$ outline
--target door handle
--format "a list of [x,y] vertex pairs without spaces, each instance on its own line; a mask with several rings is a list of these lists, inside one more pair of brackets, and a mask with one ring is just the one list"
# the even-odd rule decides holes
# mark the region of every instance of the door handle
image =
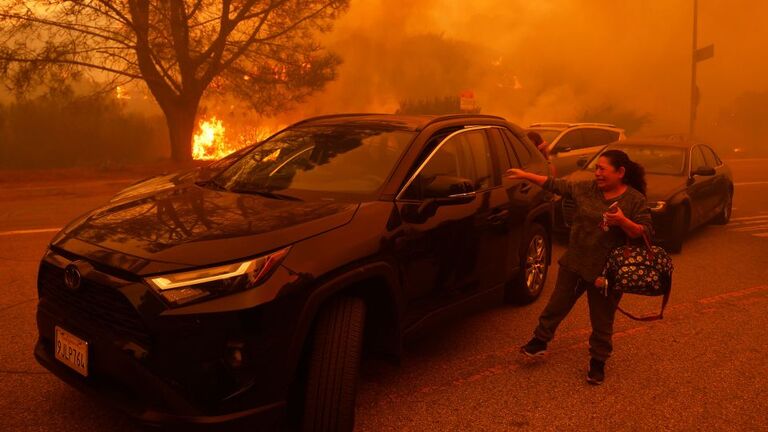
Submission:
[[492,224],[502,224],[506,223],[506,221],[510,213],[509,210],[501,210],[487,217],[487,221]]
[[532,184],[527,182],[524,182],[520,187],[520,192],[523,193],[528,193],[532,188]]

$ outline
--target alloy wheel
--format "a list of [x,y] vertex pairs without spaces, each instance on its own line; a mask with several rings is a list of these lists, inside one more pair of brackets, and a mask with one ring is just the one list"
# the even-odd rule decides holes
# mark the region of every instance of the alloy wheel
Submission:
[[536,294],[541,290],[546,273],[546,261],[547,259],[546,242],[543,236],[537,234],[531,238],[526,257],[525,278],[526,288],[530,294]]

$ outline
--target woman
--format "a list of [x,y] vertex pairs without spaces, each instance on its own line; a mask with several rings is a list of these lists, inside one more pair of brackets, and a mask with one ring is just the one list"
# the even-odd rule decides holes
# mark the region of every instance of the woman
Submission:
[[[521,348],[522,352],[530,357],[543,355],[559,324],[567,315],[583,292],[587,292],[592,333],[589,341],[591,358],[587,381],[592,384],[601,384],[605,376],[604,365],[612,351],[612,339],[614,317],[620,296],[614,293],[604,296],[602,288],[605,282],[601,275],[609,253],[614,248],[626,243],[627,237],[631,239],[640,238],[644,232],[650,235],[652,231],[652,222],[645,195],[646,185],[644,168],[631,160],[624,151],[608,150],[599,157],[595,167],[595,177],[593,181],[575,182],[542,176],[516,169],[507,170],[507,176],[512,179],[526,179],[552,192],[575,201],[576,209],[571,229],[568,249],[559,261],[560,268],[554,292],[539,319],[539,323],[530,342]],[[608,209],[615,202],[618,206],[614,211]]]

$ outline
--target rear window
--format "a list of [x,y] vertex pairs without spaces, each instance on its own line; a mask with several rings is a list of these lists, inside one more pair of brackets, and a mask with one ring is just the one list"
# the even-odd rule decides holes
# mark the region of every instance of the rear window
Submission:
[[[679,175],[683,173],[685,169],[685,165],[686,149],[680,147],[662,146],[611,146],[605,150],[614,149],[624,151],[629,156],[631,160],[636,162],[643,166],[648,174],[675,175]],[[586,168],[594,170],[598,157],[594,157]]]
[[516,155],[521,167],[526,167],[530,164],[532,157],[532,152],[531,148],[521,141],[516,138],[509,130],[503,128],[503,135],[507,142],[511,146],[513,150]]

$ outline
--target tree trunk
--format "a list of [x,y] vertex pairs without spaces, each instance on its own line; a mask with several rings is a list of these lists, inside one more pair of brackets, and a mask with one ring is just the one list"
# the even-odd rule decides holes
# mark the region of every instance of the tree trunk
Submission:
[[171,158],[177,162],[183,162],[192,160],[192,139],[194,132],[198,102],[193,103],[175,104],[163,108],[169,133],[171,149]]

